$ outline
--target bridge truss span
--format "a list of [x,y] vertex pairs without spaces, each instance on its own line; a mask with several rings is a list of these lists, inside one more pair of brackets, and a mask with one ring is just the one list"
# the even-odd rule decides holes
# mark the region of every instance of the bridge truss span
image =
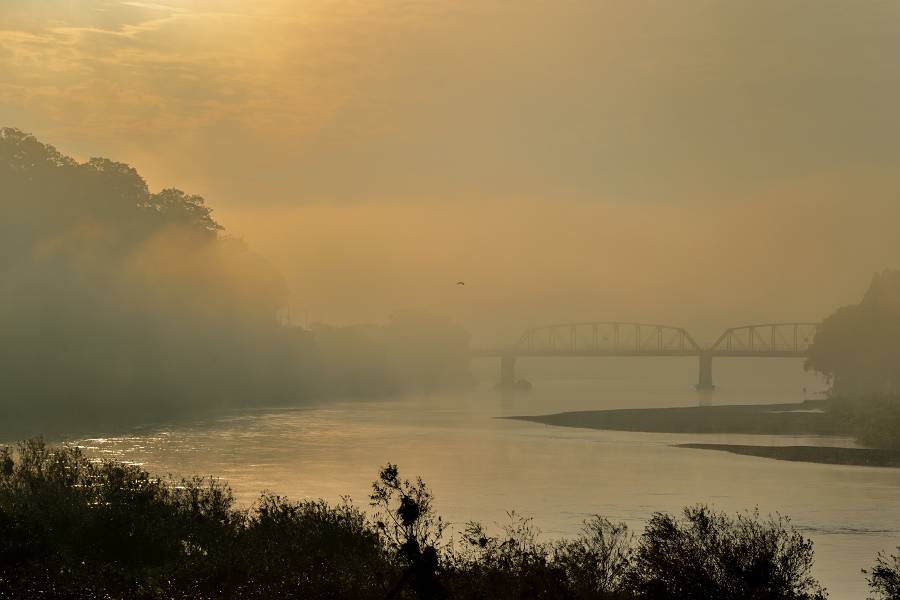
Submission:
[[793,323],[772,323],[748,325],[727,329],[709,349],[709,353],[714,356],[729,357],[805,357],[815,337],[819,323],[795,322]]
[[665,325],[629,322],[578,322],[550,325],[526,330],[515,345],[513,352],[519,356],[696,356],[704,352],[690,334],[683,328]]
[[512,347],[474,350],[472,356],[495,356],[501,358],[501,387],[514,387],[516,359],[526,357],[652,357],[699,357],[699,373],[697,390],[713,390],[713,357],[767,357],[806,358],[819,326],[816,322],[789,322],[746,325],[725,330],[712,346],[701,347],[684,328],[674,326],[631,322],[601,322],[597,321],[555,324],[526,330]]

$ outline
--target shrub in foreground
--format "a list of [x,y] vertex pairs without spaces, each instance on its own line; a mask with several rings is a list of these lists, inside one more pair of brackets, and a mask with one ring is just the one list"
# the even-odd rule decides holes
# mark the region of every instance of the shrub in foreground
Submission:
[[869,587],[873,595],[870,597],[874,600],[900,600],[900,548],[897,555],[886,556],[880,553],[876,558],[876,565],[869,571],[867,571]]
[[813,544],[791,527],[788,520],[780,517],[761,521],[757,513],[737,515],[735,519],[700,506],[685,509],[681,520],[666,514],[654,514],[643,534],[633,562],[631,575],[634,588],[641,597],[692,600],[715,598],[719,600],[758,599],[813,600],[825,598],[824,590],[810,574],[813,563]]
[[[596,516],[586,521],[579,536],[558,542],[543,541],[531,520],[511,513],[509,523],[495,534],[479,523],[469,523],[454,537],[434,509],[432,493],[421,479],[404,480],[394,464],[382,469],[370,495],[371,518],[346,499],[335,506],[322,501],[294,502],[266,493],[249,509],[236,508],[230,490],[218,481],[198,478],[175,481],[154,478],[140,467],[88,460],[76,447],[49,448],[39,441],[28,441],[13,450],[0,449],[0,598],[423,598],[568,598],[588,600],[667,599],[766,600],[815,600],[826,596],[811,574],[813,546],[781,518],[760,519],[754,512],[733,517],[702,507],[688,508],[680,518],[657,513],[637,540],[621,525]],[[897,567],[882,556],[870,575],[871,587],[884,598],[897,598]]]

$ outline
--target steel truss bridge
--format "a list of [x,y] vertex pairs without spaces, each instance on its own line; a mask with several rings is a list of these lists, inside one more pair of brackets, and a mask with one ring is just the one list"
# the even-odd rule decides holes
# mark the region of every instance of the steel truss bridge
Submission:
[[699,357],[698,389],[714,389],[712,374],[712,360],[716,357],[766,357],[799,358],[806,357],[819,325],[815,323],[792,322],[745,325],[725,330],[711,346],[703,347],[683,328],[666,325],[626,322],[582,322],[550,325],[526,330],[513,346],[505,348],[475,348],[470,354],[475,357],[499,357],[501,361],[500,386],[511,386],[515,384],[515,363],[519,357]]

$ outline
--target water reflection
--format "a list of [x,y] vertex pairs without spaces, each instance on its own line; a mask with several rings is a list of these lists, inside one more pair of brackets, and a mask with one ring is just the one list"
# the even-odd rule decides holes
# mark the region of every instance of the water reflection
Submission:
[[[869,566],[876,551],[896,546],[900,537],[900,470],[782,462],[701,450],[673,449],[671,444],[689,442],[853,445],[847,438],[650,434],[559,428],[498,418],[502,416],[604,408],[696,405],[698,398],[692,382],[696,365],[655,362],[605,361],[586,362],[585,376],[575,378],[538,363],[521,367],[535,386],[529,394],[497,393],[489,382],[474,392],[439,396],[392,398],[376,402],[348,402],[288,410],[238,412],[201,422],[136,430],[124,436],[81,441],[92,453],[142,463],[153,472],[214,474],[230,481],[241,503],[250,503],[263,488],[295,498],[318,497],[334,500],[347,493],[363,503],[379,467],[389,461],[399,463],[404,473],[422,475],[435,491],[438,510],[457,526],[470,519],[499,523],[510,508],[534,518],[546,536],[555,537],[576,533],[582,519],[595,512],[638,528],[653,511],[673,511],[702,501],[732,512],[758,506],[763,513],[779,511],[790,516],[816,541],[817,573],[836,599],[864,597],[864,581],[858,570]],[[800,401],[802,386],[820,385],[794,365],[772,362],[762,378],[738,364],[718,364],[718,391],[703,400],[723,403]]]
[[713,405],[714,390],[706,389],[697,389],[698,405],[702,407],[708,407]]

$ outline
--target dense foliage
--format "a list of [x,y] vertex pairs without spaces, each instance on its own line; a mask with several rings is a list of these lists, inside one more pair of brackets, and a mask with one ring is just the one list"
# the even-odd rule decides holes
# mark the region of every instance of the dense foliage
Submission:
[[813,559],[812,543],[791,527],[785,518],[762,520],[755,514],[739,515],[734,519],[703,507],[686,508],[682,520],[663,514],[654,515],[644,533],[634,561],[636,588],[643,596],[653,598],[680,598],[684,600],[762,598],[793,600],[824,598],[824,591],[810,575]]
[[851,397],[900,394],[900,346],[896,343],[900,336],[900,270],[887,270],[874,276],[870,287],[860,303],[840,308],[822,323],[810,348],[806,367],[820,372],[831,380],[835,395]]
[[876,275],[860,303],[840,308],[821,324],[810,347],[806,367],[824,374],[831,382],[832,401],[828,404],[831,416],[863,445],[880,448],[895,449],[900,448],[900,346],[896,343],[900,338],[900,270],[887,270]]
[[467,380],[467,333],[445,319],[399,312],[384,326],[320,327],[311,332],[290,325],[283,316],[288,294],[280,273],[238,240],[225,236],[202,197],[171,188],[154,193],[133,167],[97,157],[82,163],[16,129],[0,129],[0,326],[5,340],[0,350],[0,410],[5,415],[0,430],[19,427],[7,434],[19,436],[51,430],[62,422],[68,430],[84,421],[94,428],[160,417],[167,418],[213,406],[294,402],[312,397],[375,394],[462,384]]
[[900,449],[900,396],[873,396],[858,398],[839,398],[831,401],[829,410],[834,418],[842,421],[858,442],[864,445],[877,448]]
[[873,600],[900,600],[900,552],[896,555],[886,556],[880,553],[876,558],[876,564],[871,570],[867,572],[869,585],[873,595],[869,598]]
[[[404,480],[394,465],[385,466],[373,486],[370,503],[374,510],[371,518],[346,500],[336,506],[320,501],[295,502],[265,494],[249,510],[236,509],[229,488],[212,479],[161,480],[134,466],[89,460],[75,447],[48,448],[38,440],[0,451],[0,598],[540,598],[685,600],[693,598],[813,600],[825,595],[809,572],[813,560],[812,545],[782,519],[761,520],[755,513],[730,517],[704,507],[688,508],[680,518],[656,513],[638,540],[623,526],[599,517],[590,518],[577,538],[555,542],[542,541],[530,520],[514,515],[498,535],[477,523],[468,523],[455,539],[448,535],[448,525],[435,513],[432,494],[421,480]],[[883,560],[871,575],[873,588],[888,593],[897,580]]]

